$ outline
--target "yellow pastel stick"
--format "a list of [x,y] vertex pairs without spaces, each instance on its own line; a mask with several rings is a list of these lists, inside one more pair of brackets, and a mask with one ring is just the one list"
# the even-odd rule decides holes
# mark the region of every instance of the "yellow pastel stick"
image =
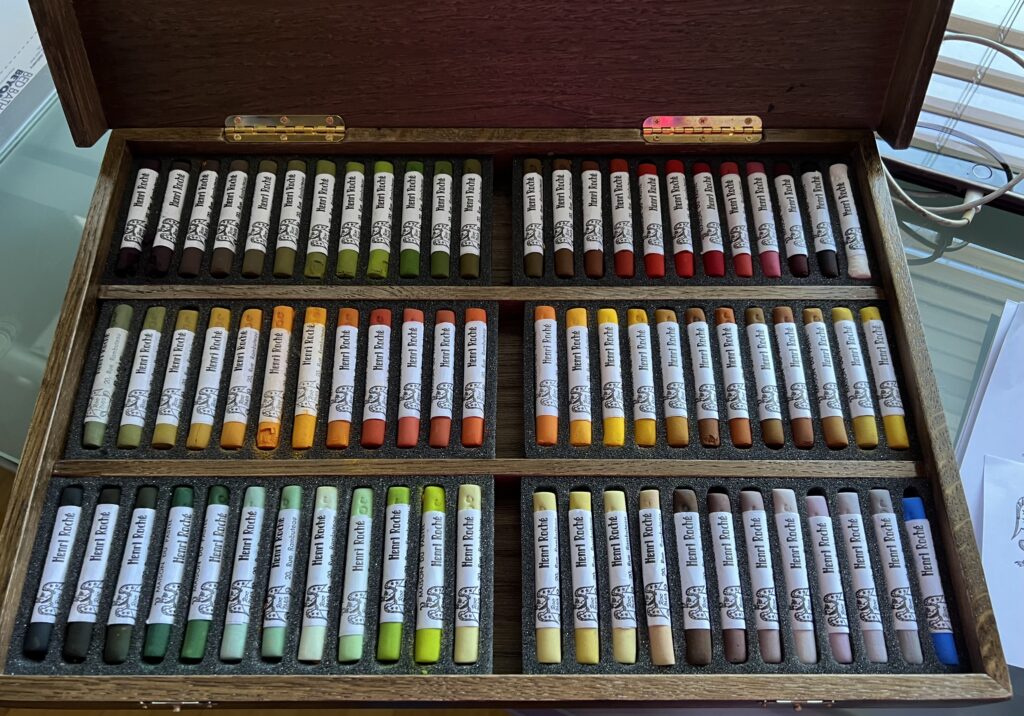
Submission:
[[224,422],[221,435],[221,447],[227,449],[240,449],[244,444],[252,393],[262,320],[262,311],[258,309],[247,309],[242,316],[236,341],[229,388],[229,399],[225,409]]
[[909,448],[909,438],[907,432],[903,405],[885,327],[879,311],[876,307],[864,307],[860,312],[872,368],[872,372],[888,446],[893,449],[901,450]]
[[570,444],[575,447],[590,446],[592,441],[591,385],[588,316],[585,308],[571,308],[566,312],[568,366]]
[[613,609],[612,619],[613,657],[617,663],[632,664],[636,662],[637,640],[637,622],[635,608],[636,601],[632,565],[632,561],[625,493],[616,489],[603,492],[608,562],[609,586]]
[[550,492],[535,492],[533,496],[533,531],[535,555],[534,567],[535,575],[535,620],[537,659],[539,663],[561,663],[561,606],[557,506],[555,494]]
[[634,429],[636,443],[642,447],[652,447],[656,444],[657,432],[653,361],[651,334],[646,311],[639,309],[628,309],[627,317],[632,371]]
[[852,312],[845,307],[837,307],[832,309],[833,326],[839,346],[842,365],[846,377],[848,406],[851,414],[856,445],[863,449],[874,449],[878,444],[878,436],[872,395],[867,373],[867,368],[861,348],[856,324]]
[[480,593],[481,562],[480,533],[482,528],[481,517],[481,490],[479,485],[464,484],[459,486],[457,510],[456,558],[458,566],[456,584],[454,659],[455,664],[477,663],[479,651]]
[[601,397],[603,422],[604,444],[609,447],[620,447],[624,445],[625,437],[625,418],[623,398],[618,318],[615,309],[598,309],[598,340],[601,362]]
[[284,392],[288,370],[289,347],[295,311],[289,306],[276,306],[274,310],[269,339],[267,357],[265,368],[257,436],[257,447],[261,449],[275,449],[279,443],[281,419],[284,399]]
[[586,491],[572,491],[569,496],[569,527],[570,553],[573,557],[574,630],[576,661],[582,664],[598,664],[600,659],[596,567],[592,516],[591,493]]
[[199,367],[199,372],[189,432],[186,441],[187,448],[191,450],[206,449],[209,445],[219,394],[231,316],[230,310],[214,306],[211,310]]
[[305,313],[300,354],[295,404],[295,416],[292,443],[293,449],[308,449],[312,446],[316,427],[321,383],[327,312],[323,307],[308,307]]

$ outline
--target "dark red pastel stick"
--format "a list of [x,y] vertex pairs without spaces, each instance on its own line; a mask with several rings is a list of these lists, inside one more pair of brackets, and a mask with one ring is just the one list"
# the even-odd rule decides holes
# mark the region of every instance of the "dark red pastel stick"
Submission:
[[614,264],[615,275],[621,278],[633,278],[635,273],[634,264],[632,205],[629,184],[629,167],[627,161],[620,159],[615,159],[610,162],[610,177],[612,210]]
[[693,166],[696,200],[700,222],[701,258],[705,274],[710,277],[725,277],[725,259],[723,249],[719,248],[707,249],[709,239],[717,238],[717,247],[722,245],[721,219],[718,211],[717,198],[714,188],[714,180],[709,166],[705,163],[697,163]]
[[[791,274],[797,277],[807,277],[809,274],[809,266],[808,259],[806,254],[798,254],[787,256],[787,264]],[[791,167],[788,163],[780,162],[775,164],[774,171],[776,177],[780,176],[784,176],[788,177],[793,186],[795,191],[796,184]],[[780,239],[784,242],[785,236]]]
[[[693,252],[689,250],[683,250],[675,251],[675,245],[673,244],[675,270],[677,275],[684,278],[691,278],[694,274],[694,261]],[[685,171],[683,163],[678,160],[669,160],[666,164],[666,177],[676,174],[681,175],[679,179],[683,193],[685,194]],[[669,180],[669,203],[671,222],[671,232],[674,236],[676,218],[672,215],[674,198]],[[680,219],[689,227],[688,207],[684,206],[687,214]]]
[[[665,278],[665,262],[664,253],[647,253],[646,248],[646,233],[648,229],[644,220],[645,225],[643,230],[644,236],[644,263],[646,275],[651,278]],[[657,167],[650,163],[643,163],[638,166],[638,176],[653,176],[657,179]],[[661,208],[659,195],[657,203],[657,211],[660,219]],[[642,204],[647,201],[647,197],[641,193],[640,200]],[[664,230],[662,226],[662,245],[664,241]]]

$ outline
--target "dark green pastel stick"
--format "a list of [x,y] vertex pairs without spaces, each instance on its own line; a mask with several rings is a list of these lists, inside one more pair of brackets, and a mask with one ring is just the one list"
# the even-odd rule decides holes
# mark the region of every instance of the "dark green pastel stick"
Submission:
[[118,375],[125,351],[133,314],[133,308],[125,303],[115,306],[107,332],[104,337],[99,360],[84,418],[82,443],[85,448],[96,449],[103,445],[111,407],[111,399],[117,388]]
[[431,223],[430,269],[432,278],[448,278],[450,274],[451,235],[452,219],[452,193],[453,171],[452,163],[448,161],[437,161],[434,166],[434,177],[431,201],[432,210]]
[[[166,656],[173,625],[156,619],[166,619],[169,613],[173,622],[179,607],[185,564],[175,558],[179,551],[187,553],[192,527],[193,488],[180,485],[173,490],[169,514],[166,527],[154,594],[146,629],[143,650],[143,658],[149,661],[160,661]],[[178,524],[171,524],[173,514],[181,514]]]
[[370,247],[367,270],[367,276],[371,278],[386,278],[388,274],[391,249],[393,210],[394,167],[391,162],[377,161],[374,165],[373,190],[372,198]]
[[406,163],[403,181],[403,191],[400,233],[399,273],[401,278],[417,278],[420,272],[420,245],[422,230],[423,173],[424,165],[419,161],[410,161]]
[[478,279],[480,274],[481,232],[481,213],[482,191],[481,163],[475,159],[467,159],[463,165],[461,205],[460,238],[460,255],[459,264],[461,277],[465,279]]
[[266,256],[269,246],[269,231],[276,181],[277,163],[270,160],[264,160],[259,163],[258,172],[255,180],[246,241],[242,264],[242,276],[253,279],[262,275]]
[[364,194],[365,168],[363,164],[356,162],[346,162],[343,194],[338,257],[336,267],[336,275],[341,278],[354,278],[357,272],[361,240]]
[[166,316],[166,309],[161,306],[153,306],[147,310],[137,343],[135,356],[129,378],[129,383],[116,444],[120,449],[135,449],[141,444],[143,422],[146,417],[148,401],[152,393],[152,385],[161,336]]
[[335,163],[320,159],[316,165],[310,224],[304,270],[304,276],[308,279],[322,280],[325,276],[333,211]]
[[225,486],[212,486],[209,492],[203,534],[187,625],[181,651],[181,658],[185,661],[200,661],[204,657],[212,616],[213,607],[216,602],[221,570],[225,560],[229,558],[225,545],[226,526],[228,517],[226,511],[213,511],[211,507],[228,505],[229,493]]
[[294,160],[288,162],[282,195],[280,215],[278,223],[278,234],[274,257],[273,274],[275,278],[291,278],[293,274],[302,216],[306,177],[306,165],[304,161]]

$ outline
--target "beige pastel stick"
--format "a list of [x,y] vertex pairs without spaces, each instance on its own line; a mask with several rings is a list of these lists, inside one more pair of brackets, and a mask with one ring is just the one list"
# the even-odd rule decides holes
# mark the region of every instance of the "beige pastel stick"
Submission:
[[557,507],[556,494],[540,491],[533,494],[533,524],[535,591],[535,620],[537,659],[540,664],[556,664],[561,662],[561,605]]
[[866,656],[870,662],[883,663],[888,661],[881,615],[874,577],[867,533],[861,512],[859,498],[856,492],[844,491],[838,493],[836,499],[839,536],[844,545],[849,570],[858,608],[856,617],[864,642]]
[[639,500],[639,532],[644,590],[644,598],[652,662],[655,666],[666,666],[675,664],[667,570],[659,492],[656,488],[640,491]]
[[853,659],[846,605],[845,593],[842,582],[832,522],[825,497],[818,495],[808,495],[806,499],[808,529],[811,536],[811,546],[818,578],[818,591],[833,658],[840,663],[851,663]]
[[801,662],[807,664],[817,663],[818,658],[806,556],[797,499],[792,489],[774,489],[772,495],[779,548],[780,564],[785,582],[785,597],[782,601],[786,606],[796,655]]
[[744,490],[739,493],[747,552],[747,558],[760,651],[763,660],[767,663],[780,663],[782,659],[782,647],[780,635],[779,612],[775,587],[774,570],[767,517],[761,493],[755,490]]
[[613,657],[617,663],[632,664],[636,662],[636,630],[635,593],[625,493],[617,490],[609,490],[604,493],[605,526],[606,536],[612,623]]
[[897,517],[894,512],[890,492],[885,489],[874,489],[869,492],[870,507],[877,546],[883,568],[890,611],[903,659],[908,663],[919,664],[924,662],[915,607]]
[[591,493],[586,491],[572,491],[569,496],[569,532],[572,578],[575,649],[577,662],[583,664],[597,664],[600,660],[596,560],[593,533],[592,506]]

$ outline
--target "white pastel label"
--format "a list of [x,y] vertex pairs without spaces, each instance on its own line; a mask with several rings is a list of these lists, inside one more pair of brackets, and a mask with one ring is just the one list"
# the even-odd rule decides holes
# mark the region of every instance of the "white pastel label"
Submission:
[[557,320],[544,318],[534,321],[535,343],[535,412],[537,416],[558,416],[559,399],[557,353]]
[[404,321],[402,331],[402,340],[400,372],[400,388],[398,418],[419,418],[421,409],[423,345],[424,335],[424,324],[419,321]]
[[589,342],[589,331],[587,326],[569,326],[566,331],[568,366],[568,385],[569,417],[570,421],[582,420],[588,422],[592,422],[591,390]]
[[610,511],[605,513],[609,588],[613,629],[629,629],[636,628],[636,610],[632,560],[627,513],[623,511]]
[[187,171],[179,169],[172,169],[169,173],[161,209],[153,242],[154,247],[160,246],[174,250],[180,228],[183,204],[189,181],[189,175]]
[[682,172],[670,172],[666,178],[670,224],[673,246],[673,253],[693,252],[693,243],[691,231],[691,218],[685,176]]
[[633,414],[634,420],[648,419],[656,420],[656,396],[654,384],[653,360],[650,329],[648,323],[635,323],[627,327],[629,339],[631,357],[633,398]]
[[690,349],[691,365],[694,380],[696,411],[698,420],[710,419],[715,421],[719,419],[717,396],[710,344],[710,333],[708,325],[705,321],[696,321],[687,325],[687,332]]
[[732,256],[751,254],[751,245],[742,190],[742,180],[738,174],[727,174],[721,177],[722,190]]
[[768,519],[764,510],[746,510],[742,515],[747,553],[747,561],[750,578],[753,608],[758,630],[779,630],[779,618],[772,557],[768,531]]
[[147,619],[147,624],[173,624],[181,597],[184,592],[184,576],[195,510],[190,506],[174,506],[169,510],[150,610]]
[[725,400],[729,419],[745,419],[749,417],[747,402],[747,394],[738,331],[736,323],[722,323],[717,325],[717,334],[723,373],[723,381],[725,392]]
[[218,178],[218,173],[210,169],[201,172],[197,181],[196,190],[184,241],[184,249],[192,248],[205,252],[214,205],[213,201]]
[[255,250],[264,253],[268,251],[269,242],[270,224],[274,192],[276,184],[276,175],[271,172],[258,172],[254,184],[254,190],[250,213],[245,247],[246,251]]
[[363,420],[387,420],[391,331],[390,326],[382,324],[369,325],[368,334],[363,414]]
[[395,622],[400,623],[404,621],[408,546],[409,538],[409,504],[388,504],[384,514],[385,527],[379,622],[384,623]]
[[153,200],[154,192],[159,176],[158,172],[150,169],[143,168],[138,172],[132,193],[120,246],[120,248],[131,248],[141,251],[147,227],[149,211]]
[[143,329],[140,333],[132,366],[121,419],[121,425],[131,425],[140,427],[144,426],[161,335],[160,331],[151,329]]
[[481,252],[481,225],[482,177],[474,173],[465,173],[462,178],[460,237],[460,255],[474,255],[479,256]]
[[134,508],[128,527],[120,569],[108,618],[107,625],[134,625],[137,619],[144,575],[151,542],[155,511],[150,508]]
[[230,509],[228,505],[210,504],[206,509],[204,526],[188,613],[188,621],[202,620],[211,621],[216,607],[221,568],[227,556],[225,542]]
[[178,329],[172,334],[170,350],[164,375],[157,415],[156,424],[178,425],[184,401],[184,391],[191,362],[191,356],[195,335],[193,331],[185,329]]
[[329,422],[340,421],[351,422],[354,398],[357,341],[358,327],[340,324],[336,331],[332,384],[330,401]]
[[595,251],[604,252],[604,232],[601,173],[597,170],[585,170],[581,175],[583,194],[583,244],[585,252]]
[[240,232],[240,223],[246,191],[247,179],[247,172],[240,170],[229,172],[226,180],[224,192],[214,240],[214,249],[225,248],[232,252],[235,250]]
[[251,404],[251,398],[257,358],[259,339],[259,329],[246,327],[238,330],[224,415],[224,422],[247,423]]
[[357,514],[350,517],[345,563],[345,574],[342,592],[341,611],[339,625],[339,636],[361,635],[365,632],[367,592],[370,565],[369,546],[373,519],[368,515]]
[[853,320],[840,320],[834,322],[834,328],[839,346],[847,388],[847,401],[852,417],[874,416],[874,406],[864,358],[862,353],[856,325]]
[[593,538],[592,511],[583,509],[570,509],[568,514],[570,554],[572,573],[572,597],[574,629],[598,629],[598,599],[595,550]]
[[808,524],[811,541],[811,546],[818,575],[819,595],[821,601],[825,625],[829,634],[849,633],[849,629],[844,591],[841,578],[839,561],[835,545],[831,518],[824,516],[808,516]]
[[774,363],[770,341],[770,335],[767,325],[763,323],[752,323],[747,325],[746,329],[751,360],[754,371],[756,391],[756,400],[759,420],[781,420],[782,415]]
[[884,324],[881,320],[873,319],[864,323],[867,345],[872,367],[872,372],[880,410],[882,416],[905,416],[903,405]]
[[533,513],[534,561],[535,587],[535,625],[536,629],[547,628],[560,628],[561,619],[560,576],[557,511],[551,510],[540,510]]
[[422,529],[419,560],[417,591],[417,614],[416,629],[442,629],[445,609],[444,604],[445,589],[444,585],[445,563],[445,513],[438,511],[425,511],[422,516]]
[[775,330],[779,353],[784,375],[787,406],[791,420],[811,418],[810,402],[799,339],[798,331],[795,323],[787,322],[775,323]]
[[951,621],[938,569],[939,563],[935,551],[933,537],[928,519],[909,519],[904,522],[909,548],[914,560],[924,611],[925,620],[931,633],[952,633]]
[[316,417],[319,405],[324,345],[326,328],[324,324],[315,322],[304,323],[299,360],[298,377],[295,399],[295,416],[308,415]]
[[420,172],[407,170],[403,178],[403,191],[400,232],[400,251],[410,250],[419,253],[422,229],[424,175]]
[[107,423],[109,416],[113,394],[116,388],[119,367],[127,344],[128,336],[127,330],[117,327],[110,327],[104,333],[98,365],[85,411],[84,422]]
[[895,630],[917,630],[917,618],[900,536],[897,517],[894,513],[875,513],[873,517],[876,540],[890,601]]
[[301,222],[306,178],[305,173],[300,170],[288,170],[284,179],[280,213],[276,243],[277,249],[290,249],[297,252]]
[[376,172],[373,178],[373,191],[370,234],[370,250],[390,253],[393,216],[394,175],[390,172]]
[[643,246],[645,255],[664,255],[664,231],[660,197],[660,183],[656,174],[644,174],[639,177],[639,186],[641,217],[643,229]]
[[723,252],[723,238],[713,178],[710,172],[701,172],[694,175],[695,199],[700,227],[701,254],[713,251]]
[[805,323],[805,329],[810,347],[812,371],[817,390],[817,399],[821,418],[843,416],[839,387],[832,359],[826,326],[823,322]]
[[484,412],[486,396],[486,360],[487,338],[487,324],[482,321],[466,321],[464,332],[465,337],[463,349],[464,363],[463,379],[464,383],[462,419],[470,417],[484,418]]
[[780,214],[783,230],[783,238],[787,256],[806,256],[808,252],[805,233],[795,181],[791,175],[780,175],[775,178],[776,191],[779,198],[780,208]]
[[66,505],[58,508],[35,600],[29,622],[34,623],[40,622],[54,624],[62,605],[62,599],[81,514],[81,506]]
[[69,623],[76,622],[96,623],[105,580],[107,566],[112,549],[113,535],[116,526],[119,510],[118,504],[100,503],[96,507],[86,548],[82,561],[76,590],[67,620]]
[[639,520],[642,572],[644,584],[644,601],[648,626],[671,626],[671,612],[666,561],[660,508],[647,508],[639,510]]
[[553,238],[554,250],[574,251],[574,226],[572,176],[571,171],[566,169],[552,171]]
[[293,579],[295,571],[300,515],[300,510],[296,508],[279,509],[275,530],[275,537],[271,557],[270,570],[264,604],[263,628],[287,628],[293,590]]
[[327,627],[328,619],[331,575],[334,561],[334,544],[336,525],[336,510],[328,507],[318,507],[314,514],[306,576],[303,609],[302,627]]
[[699,516],[698,512],[676,512],[674,518],[678,561],[680,573],[684,627],[688,630],[710,630],[710,622],[706,575]]
[[820,172],[812,171],[802,174],[802,182],[806,198],[812,234],[816,252],[827,251],[836,251],[836,246],[831,221],[828,210],[823,178]]
[[622,380],[619,328],[617,322],[600,323],[598,327],[600,354],[601,380],[602,384],[601,400],[604,419],[615,418],[625,418]]
[[270,329],[267,357],[265,367],[259,418],[259,423],[280,423],[282,416],[285,386],[288,370],[288,358],[291,332],[278,326]]
[[433,366],[432,378],[433,382],[431,397],[431,418],[451,418],[453,410],[454,390],[454,348],[456,329],[453,323],[443,322],[435,324],[434,333]]
[[862,631],[881,631],[883,627],[865,527],[861,514],[856,513],[838,515],[838,520],[847,558],[859,623]]
[[219,394],[220,383],[228,336],[227,328],[214,327],[207,330],[204,344],[191,420],[192,424],[213,425]]
[[722,630],[735,629],[746,630],[744,605],[741,586],[732,515],[727,512],[710,512],[709,518],[718,585],[718,596],[721,625]]
[[795,631],[813,631],[813,613],[800,515],[795,512],[776,511],[775,518],[779,544],[780,561],[788,594],[787,602],[791,628]]
[[524,254],[538,253],[542,255],[544,251],[543,220],[543,176],[535,171],[523,174],[523,221],[524,231],[523,240]]
[[613,236],[613,252],[634,251],[632,207],[629,184],[629,172],[611,172],[610,177],[611,209]]
[[831,165],[829,173],[833,191],[833,197],[837,207],[842,239],[851,275],[857,278],[870,278],[864,238],[856,208],[847,166],[843,164]]
[[452,190],[453,178],[448,174],[437,173],[434,177],[433,184],[431,226],[431,253],[450,253],[450,244],[452,220]]
[[365,178],[362,171],[348,171],[345,176],[343,186],[342,208],[340,219],[339,252],[348,250],[358,252],[360,248],[360,244],[364,198],[364,188]]
[[334,174],[320,173],[315,176],[311,215],[307,248],[307,257],[311,254],[328,254],[330,233],[332,220],[335,179]]
[[770,252],[778,252],[779,248],[772,204],[769,189],[769,180],[764,172],[754,172],[747,175],[747,184],[751,199],[751,207],[754,219],[754,233],[759,253]]
[[248,506],[242,508],[237,539],[225,618],[225,624],[248,624],[250,620],[250,612],[253,606],[255,577],[259,558],[260,540],[264,515],[264,508]]
[[480,544],[481,514],[480,509],[461,509],[457,513],[456,561],[455,627],[480,627],[481,588],[481,548]]

